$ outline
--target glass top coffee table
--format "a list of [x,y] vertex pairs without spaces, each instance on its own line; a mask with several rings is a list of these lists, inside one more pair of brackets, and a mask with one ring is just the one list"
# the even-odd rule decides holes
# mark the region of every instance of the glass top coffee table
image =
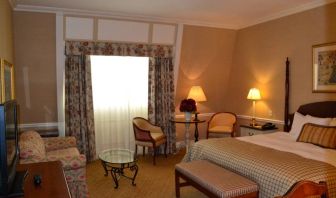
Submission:
[[[136,186],[135,181],[135,179],[137,175],[138,169],[138,167],[136,163],[137,161],[135,154],[131,151],[127,149],[107,149],[109,150],[105,150],[99,154],[99,158],[105,171],[105,176],[108,176],[108,171],[110,171],[113,179],[115,183],[115,188],[118,188],[119,184],[118,182],[121,176],[122,176],[131,180],[132,180],[132,185]],[[133,172],[135,172],[133,176],[133,177],[126,176],[124,173],[124,168],[128,168]]]

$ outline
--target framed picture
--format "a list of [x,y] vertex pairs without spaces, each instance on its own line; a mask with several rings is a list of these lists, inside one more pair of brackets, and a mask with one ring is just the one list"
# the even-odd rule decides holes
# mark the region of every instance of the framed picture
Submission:
[[14,65],[9,62],[3,59],[1,61],[1,69],[0,73],[1,77],[1,100],[2,104],[4,102],[15,98],[14,82]]
[[313,92],[336,92],[336,42],[334,43],[330,43],[318,45],[314,45],[313,48]]

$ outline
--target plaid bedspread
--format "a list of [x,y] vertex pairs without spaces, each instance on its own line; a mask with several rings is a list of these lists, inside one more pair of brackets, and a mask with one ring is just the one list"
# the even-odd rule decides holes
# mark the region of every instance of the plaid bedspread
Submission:
[[292,153],[280,151],[231,138],[212,138],[214,139],[202,140],[193,145],[182,161],[186,162],[194,160],[205,159],[246,177],[256,182],[259,186],[259,197],[264,198],[271,198],[285,194],[292,185],[298,181],[303,180],[310,180],[315,182],[326,181],[328,186],[329,198],[336,198],[336,167],[326,163],[305,158]]

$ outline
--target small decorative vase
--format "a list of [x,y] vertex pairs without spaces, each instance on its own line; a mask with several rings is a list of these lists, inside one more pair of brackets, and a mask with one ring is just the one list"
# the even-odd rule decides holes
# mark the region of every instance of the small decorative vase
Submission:
[[190,112],[185,112],[185,120],[187,121],[191,121],[191,117],[192,113]]

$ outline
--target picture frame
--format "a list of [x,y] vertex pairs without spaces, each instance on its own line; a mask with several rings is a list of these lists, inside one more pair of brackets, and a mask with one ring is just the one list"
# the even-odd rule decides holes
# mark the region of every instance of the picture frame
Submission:
[[336,42],[332,42],[334,43],[329,43],[316,45],[312,46],[312,53],[313,73],[313,92],[320,93],[336,92]]
[[6,101],[11,100],[15,98],[14,81],[14,65],[4,59],[1,59],[1,67],[0,71],[1,81],[1,103],[5,102]]

